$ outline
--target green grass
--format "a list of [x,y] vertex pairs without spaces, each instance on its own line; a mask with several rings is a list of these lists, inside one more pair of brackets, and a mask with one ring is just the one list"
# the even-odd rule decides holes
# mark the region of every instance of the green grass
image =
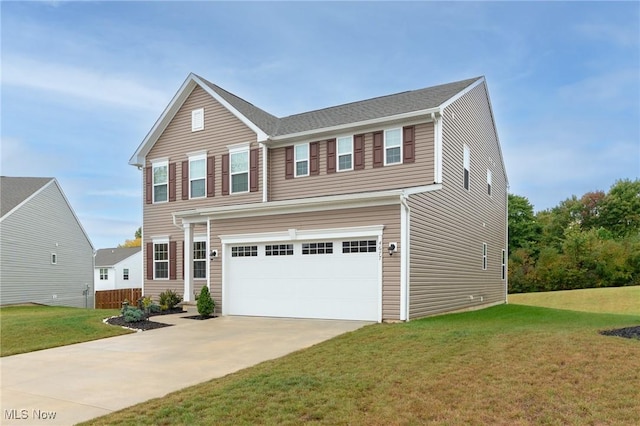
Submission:
[[6,356],[66,345],[129,333],[130,331],[102,323],[102,319],[119,314],[119,310],[98,310],[63,307],[39,306],[15,306],[0,308],[0,356]]
[[634,315],[640,315],[640,286],[630,286],[626,287],[599,288],[536,293],[510,294],[508,297],[509,303],[571,310],[588,312],[629,314]]
[[484,310],[429,318],[406,323],[371,325],[276,360],[269,361],[222,378],[209,381],[86,423],[92,425],[234,425],[253,424],[406,425],[429,424],[460,425],[465,424],[519,425],[528,424],[571,425],[598,424],[635,425],[640,417],[640,341],[599,335],[598,330],[640,325],[640,316],[589,313],[516,305],[502,305]]

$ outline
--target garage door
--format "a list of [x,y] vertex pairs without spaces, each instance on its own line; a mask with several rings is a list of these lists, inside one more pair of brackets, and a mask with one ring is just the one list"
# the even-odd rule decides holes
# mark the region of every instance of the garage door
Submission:
[[377,238],[369,239],[316,241],[304,242],[287,242],[227,245],[225,256],[225,295],[226,313],[232,315],[365,320],[378,321],[380,307],[380,261]]

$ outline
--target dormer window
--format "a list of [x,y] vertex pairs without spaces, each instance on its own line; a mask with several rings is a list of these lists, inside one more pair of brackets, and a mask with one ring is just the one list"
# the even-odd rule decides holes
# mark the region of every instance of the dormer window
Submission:
[[198,108],[200,109],[193,110],[192,113],[192,132],[199,131],[204,129],[204,108]]

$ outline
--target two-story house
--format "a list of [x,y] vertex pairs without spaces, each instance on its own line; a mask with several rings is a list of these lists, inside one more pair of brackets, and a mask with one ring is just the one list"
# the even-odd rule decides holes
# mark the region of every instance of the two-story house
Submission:
[[278,118],[194,74],[190,74],[129,161],[143,171],[144,200],[143,217],[144,295],[155,296],[169,288],[183,295],[185,301],[193,301],[202,286],[208,285],[222,315],[236,315],[371,320],[407,320],[439,313],[488,306],[506,301],[507,197],[508,183],[485,79],[481,77]]

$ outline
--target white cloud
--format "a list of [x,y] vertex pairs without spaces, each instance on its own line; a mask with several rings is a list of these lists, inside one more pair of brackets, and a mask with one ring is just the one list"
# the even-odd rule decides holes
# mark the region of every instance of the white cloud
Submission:
[[156,112],[164,107],[168,101],[168,93],[152,89],[137,81],[125,77],[70,65],[45,62],[26,57],[16,56],[3,57],[2,86],[12,86],[54,93],[60,95],[134,109],[150,110]]

